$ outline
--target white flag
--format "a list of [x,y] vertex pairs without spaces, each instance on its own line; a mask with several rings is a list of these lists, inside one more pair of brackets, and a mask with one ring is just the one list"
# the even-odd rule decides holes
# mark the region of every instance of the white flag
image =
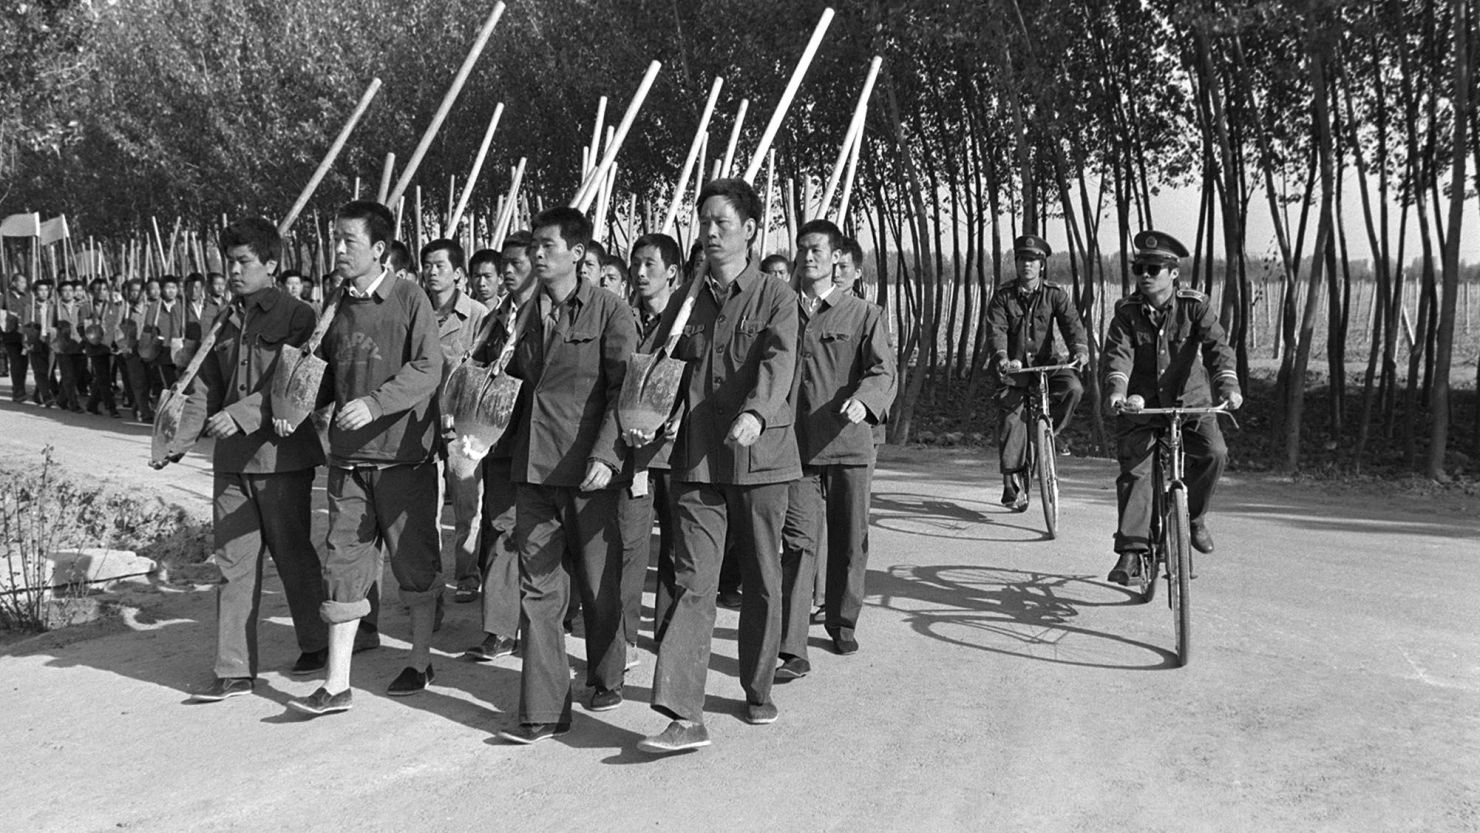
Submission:
[[41,222],[38,234],[42,245],[49,245],[70,237],[65,215]]
[[38,236],[40,228],[40,213],[30,213],[28,214],[16,214],[10,215],[0,220],[0,237],[33,237]]

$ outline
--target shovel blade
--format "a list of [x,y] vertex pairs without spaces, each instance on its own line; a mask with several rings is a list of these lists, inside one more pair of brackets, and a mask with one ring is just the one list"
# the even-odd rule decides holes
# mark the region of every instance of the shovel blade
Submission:
[[272,382],[270,400],[273,418],[285,419],[295,428],[314,410],[326,367],[324,360],[295,347],[283,347],[280,353],[278,363]]
[[504,373],[490,379],[485,376],[474,395],[465,399],[463,411],[453,412],[455,439],[453,453],[475,462],[482,459],[501,438],[511,421],[522,382]]
[[476,402],[480,389],[488,374],[488,369],[465,360],[451,371],[444,385],[440,402],[441,412],[452,417],[456,420],[461,416],[470,415],[476,407]]
[[682,361],[669,358],[660,354],[636,353],[629,357],[627,370],[618,404],[618,422],[623,430],[635,430],[647,433],[655,433],[671,415],[680,390],[686,364]]
[[188,407],[191,400],[183,393],[170,388],[163,393],[156,409],[152,435],[149,465],[159,470],[169,463],[177,461],[192,447],[203,430],[205,419],[204,407]]

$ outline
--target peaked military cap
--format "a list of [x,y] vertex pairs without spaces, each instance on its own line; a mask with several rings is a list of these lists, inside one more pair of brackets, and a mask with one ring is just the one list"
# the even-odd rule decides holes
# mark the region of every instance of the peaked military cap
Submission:
[[1014,239],[1014,251],[1016,255],[1027,255],[1047,260],[1051,252],[1051,248],[1045,239],[1035,235],[1022,235]]
[[1132,239],[1136,250],[1135,255],[1136,259],[1151,260],[1176,261],[1189,255],[1187,248],[1172,236],[1159,231],[1147,230],[1139,233]]

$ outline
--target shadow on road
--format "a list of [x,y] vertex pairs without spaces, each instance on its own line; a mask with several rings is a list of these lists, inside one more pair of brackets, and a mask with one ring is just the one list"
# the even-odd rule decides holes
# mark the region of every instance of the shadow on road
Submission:
[[[997,654],[1066,665],[1134,670],[1157,670],[1175,667],[1175,654],[1161,647],[1075,624],[1082,611],[1090,608],[1139,606],[1137,597],[1128,590],[1076,576],[968,565],[926,566],[899,565],[886,571],[869,571],[869,604],[900,613],[916,633],[944,642]],[[1156,603],[1151,606],[1159,613],[1164,605]]]

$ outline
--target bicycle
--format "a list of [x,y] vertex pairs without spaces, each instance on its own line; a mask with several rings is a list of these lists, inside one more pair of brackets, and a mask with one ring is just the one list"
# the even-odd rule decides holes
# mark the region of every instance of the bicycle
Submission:
[[1236,429],[1237,425],[1225,402],[1216,406],[1191,408],[1138,408],[1133,405],[1120,407],[1122,413],[1169,417],[1166,425],[1159,429],[1152,466],[1152,480],[1159,486],[1153,490],[1149,548],[1140,554],[1139,572],[1136,582],[1144,604],[1155,598],[1157,571],[1162,570],[1168,586],[1168,604],[1173,616],[1178,667],[1185,666],[1191,658],[1191,611],[1189,595],[1192,576],[1190,526],[1187,491],[1183,482],[1185,457],[1181,428],[1187,418],[1211,414],[1228,417]]
[[1078,363],[1051,365],[1023,367],[1006,371],[1008,376],[1034,374],[1037,378],[1029,381],[1030,395],[1024,397],[1028,423],[1033,426],[1026,454],[1028,471],[1037,481],[1049,539],[1056,539],[1059,507],[1059,492],[1056,471],[1057,450],[1050,408],[1047,379],[1049,374],[1062,370],[1080,370]]

